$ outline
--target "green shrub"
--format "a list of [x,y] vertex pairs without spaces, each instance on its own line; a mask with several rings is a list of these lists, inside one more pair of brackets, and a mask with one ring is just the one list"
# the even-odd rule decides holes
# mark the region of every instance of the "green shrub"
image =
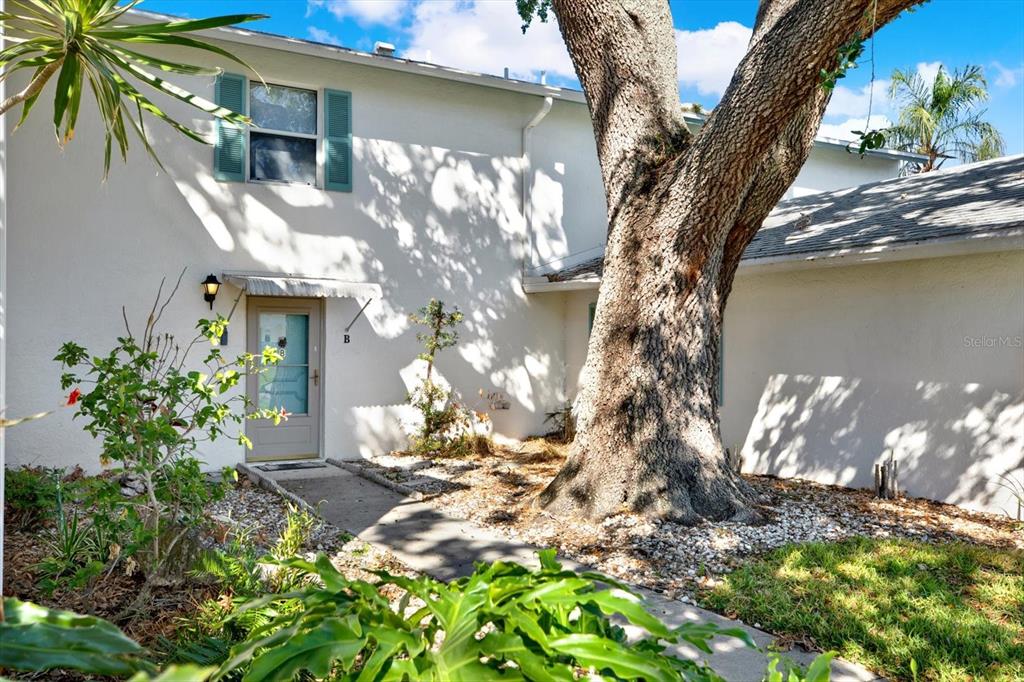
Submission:
[[272,556],[278,559],[284,559],[298,554],[309,540],[318,522],[317,516],[304,507],[300,507],[286,502],[285,526],[271,551]]
[[[301,550],[309,540],[318,520],[316,516],[306,509],[287,503],[286,522],[285,527],[270,553],[271,557],[280,561],[299,554]],[[297,588],[305,579],[302,571],[277,565],[269,578],[270,587],[273,592],[284,592]]]
[[297,555],[309,540],[318,518],[306,509],[287,504],[285,528],[268,554],[257,548],[247,530],[234,533],[226,547],[207,550],[200,555],[192,576],[212,581],[221,593],[217,599],[208,599],[198,605],[196,612],[181,620],[174,640],[163,640],[161,646],[165,660],[174,662],[204,664],[222,663],[226,658],[230,646],[248,636],[253,630],[266,626],[281,608],[297,608],[295,604],[279,605],[278,609],[249,609],[242,613],[234,612],[238,606],[266,592],[279,593],[295,589],[308,578],[303,571],[279,565],[277,561]]
[[78,486],[68,487],[57,474],[50,479],[54,482],[53,518],[54,526],[45,532],[41,543],[47,550],[47,556],[35,566],[39,576],[39,587],[45,594],[52,594],[55,590],[65,587],[81,587],[103,571],[110,549],[104,544],[104,535],[95,525],[82,521],[80,511],[74,508],[68,515],[65,504],[65,494],[74,492]]
[[215,548],[202,552],[193,573],[197,577],[211,580],[226,594],[249,598],[266,590],[259,561],[265,554],[253,544],[248,532],[239,532],[233,536],[224,549]]
[[[258,598],[238,609],[238,615],[270,608],[271,619],[234,648],[218,633],[172,645],[169,657],[192,665],[172,665],[159,674],[139,646],[108,621],[6,599],[7,620],[0,621],[0,668],[24,671],[75,670],[88,675],[134,675],[129,682],[218,679],[272,680],[315,679],[346,680],[444,681],[617,679],[622,680],[722,680],[710,668],[691,660],[676,658],[666,652],[666,645],[684,641],[709,654],[708,641],[715,636],[732,636],[754,646],[744,631],[690,622],[672,630],[644,609],[641,600],[618,582],[598,574],[563,571],[551,550],[540,553],[541,569],[535,572],[513,563],[479,564],[473,575],[446,583],[427,578],[403,578],[380,572],[377,584],[347,580],[321,555],[314,564],[295,558],[278,562],[316,579],[300,590]],[[772,654],[765,678],[771,682],[828,682],[830,653],[815,660],[804,679],[795,668],[778,671],[779,657]],[[631,623],[646,634],[638,640],[627,641],[624,629],[612,619]],[[400,589],[405,593],[395,608],[382,594],[381,588]]]
[[243,530],[235,532],[225,549],[216,548],[203,552],[193,573],[197,577],[210,579],[218,585],[220,589],[231,595],[248,599],[268,591],[275,592],[287,591],[296,586],[300,572],[273,564],[268,566],[268,561],[285,559],[297,555],[308,541],[317,522],[317,517],[307,510],[288,503],[286,507],[285,526],[268,555],[255,546],[248,531]]
[[57,487],[62,475],[61,470],[36,467],[8,468],[5,473],[4,496],[8,521],[21,530],[29,530],[41,525],[52,516],[57,501]]
[[80,587],[102,572],[105,563],[96,555],[91,537],[93,530],[91,526],[80,522],[79,512],[75,511],[67,520],[62,518],[44,541],[48,554],[36,567],[40,577],[39,588],[50,595],[61,586]]
[[[147,575],[160,574],[164,568],[183,565],[180,543],[205,519],[205,511],[214,493],[194,456],[199,441],[219,439],[230,425],[240,425],[245,418],[269,418],[277,422],[285,416],[283,411],[253,410],[244,395],[236,390],[242,377],[282,360],[279,351],[268,346],[259,358],[248,352],[229,360],[220,353],[219,340],[228,326],[228,317],[199,320],[193,340],[181,347],[172,335],[156,331],[162,313],[172,298],[178,286],[164,299],[161,286],[140,337],[135,337],[126,320],[126,333],[106,355],[91,355],[84,347],[72,342],[64,343],[55,359],[62,365],[61,388],[75,387],[71,400],[79,406],[75,417],[84,417],[86,431],[103,442],[103,463],[115,462],[128,477],[139,482],[143,492],[137,499],[128,499],[110,486],[100,488],[94,501],[98,513],[112,519],[124,519]],[[205,372],[188,369],[193,351],[205,343],[209,349],[204,357]],[[252,446],[242,431],[235,436],[240,443]]]
[[[623,585],[605,576],[563,570],[551,549],[540,553],[541,570],[533,571],[514,563],[479,564],[471,576],[446,583],[427,577],[407,578],[380,572],[378,584],[348,580],[322,555],[313,563],[294,558],[280,563],[316,576],[320,582],[288,595],[271,595],[242,606],[240,613],[281,602],[286,596],[301,604],[296,612],[283,614],[236,646],[213,679],[244,669],[246,680],[287,680],[301,674],[359,679],[434,680],[447,682],[507,679],[572,680],[583,671],[629,680],[720,679],[701,664],[666,654],[666,646],[683,640],[707,652],[710,637],[725,634],[751,643],[744,630],[722,630],[712,625],[688,624],[671,630],[644,609],[640,600]],[[627,643],[624,629],[610,619],[618,616],[647,632],[643,639]],[[405,593],[394,608],[379,589],[391,585]]]

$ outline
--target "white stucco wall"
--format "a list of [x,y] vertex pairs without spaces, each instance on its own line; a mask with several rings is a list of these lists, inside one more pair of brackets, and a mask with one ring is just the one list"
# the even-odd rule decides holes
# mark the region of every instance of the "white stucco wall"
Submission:
[[[1024,475],[1024,251],[788,271],[738,277],[726,312],[722,436],[726,446],[742,452],[745,470],[856,487],[871,486],[873,464],[893,452],[902,465],[901,482],[911,494],[995,512],[1013,508],[1007,492],[996,485],[999,474]],[[596,290],[566,293],[566,393],[573,397],[586,354],[588,305],[597,298]]]
[[[336,332],[351,321],[359,307],[350,298],[327,301],[324,370],[324,455],[350,458],[402,444],[394,417],[407,392],[400,373],[420,351],[407,316],[434,295],[467,312],[460,347],[443,353],[438,368],[475,407],[477,390],[504,392],[511,409],[492,413],[497,433],[517,438],[540,430],[544,412],[563,402],[562,337],[560,300],[525,296],[519,283],[526,238],[520,206],[520,129],[541,103],[538,97],[256,48],[232,46],[270,82],[350,90],[353,94],[354,190],[351,194],[301,187],[216,182],[212,178],[212,149],[188,142],[157,122],[148,122],[167,173],[162,172],[135,146],[128,166],[114,160],[108,182],[101,182],[102,137],[90,98],[85,100],[76,138],[63,153],[57,149],[45,108],[10,137],[10,291],[8,399],[19,414],[54,408],[60,403],[59,367],[51,360],[62,341],[73,339],[96,351],[107,351],[122,329],[120,306],[141,326],[161,277],[189,269],[181,292],[166,313],[162,327],[184,337],[208,310],[197,285],[206,274],[234,270],[288,272],[381,284],[384,294],[351,329],[352,343],[343,346]],[[9,450],[11,463],[96,466],[98,447],[71,419],[71,409],[10,433]],[[542,201],[584,206],[591,198],[573,194],[583,188],[550,173]],[[225,439],[202,449],[211,467],[238,461],[243,453],[240,447]],[[567,169],[578,167],[581,150],[556,138],[544,141],[547,165],[564,156]],[[244,350],[244,314],[236,314],[226,352]],[[185,108],[163,100],[171,114],[211,132],[212,125]],[[187,79],[187,87],[212,99],[213,79]],[[225,314],[238,290],[224,286],[215,307]],[[552,114],[557,121],[561,108],[584,105],[556,101]]]
[[[545,270],[552,270],[600,255],[606,240],[607,226],[607,212],[602,181],[596,155],[593,129],[587,107],[558,102],[534,133],[531,158],[534,172],[532,222],[534,245],[532,266]],[[572,150],[570,154],[565,154],[565,148]],[[575,197],[587,199],[571,200]]]
[[731,446],[740,446],[747,470],[859,487],[871,485],[873,464],[893,452],[902,465],[901,482],[911,494],[992,511],[1010,507],[1008,495],[997,487],[995,477],[1008,471],[1024,477],[1024,252],[1009,252],[739,277],[727,310],[723,439]]
[[892,178],[899,174],[900,163],[891,157],[863,156],[830,146],[816,145],[812,151],[793,184],[783,198],[793,198],[824,191],[831,191]]

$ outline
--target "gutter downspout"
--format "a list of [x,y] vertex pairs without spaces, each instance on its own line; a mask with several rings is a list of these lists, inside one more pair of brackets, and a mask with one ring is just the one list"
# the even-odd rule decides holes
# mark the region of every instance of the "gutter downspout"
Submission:
[[[0,114],[0,418],[6,418],[6,337],[7,333],[6,322],[6,312],[8,305],[6,282],[6,255],[7,231],[6,212],[7,160],[6,133],[7,117]],[[0,426],[0,501],[4,499],[6,469],[5,452],[5,429]],[[3,585],[4,566],[3,561],[4,535],[4,505],[0,502],[0,585]],[[0,81],[0,101],[4,101],[6,79]],[[0,51],[5,47],[4,30],[0,25]],[[0,0],[0,13],[5,11],[5,0]],[[0,605],[0,618],[4,617],[1,603]]]
[[532,268],[534,256],[534,238],[532,226],[532,208],[530,198],[530,182],[532,173],[530,157],[532,130],[542,122],[552,108],[553,100],[552,96],[545,96],[539,109],[524,127],[521,132],[521,208],[524,220],[525,242],[525,250],[522,266],[522,277],[525,277],[528,269]]

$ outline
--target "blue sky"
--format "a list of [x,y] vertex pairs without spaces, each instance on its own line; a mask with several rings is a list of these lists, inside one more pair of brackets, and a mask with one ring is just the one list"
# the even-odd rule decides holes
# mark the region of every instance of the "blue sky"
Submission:
[[[512,0],[188,0],[146,0],[141,9],[196,17],[239,12],[259,12],[272,17],[250,25],[260,30],[368,50],[379,40],[395,44],[399,55],[499,75],[507,66],[516,77],[535,80],[546,70],[548,83],[578,87],[556,26],[536,23],[522,36]],[[849,139],[849,130],[864,128],[869,96],[873,92],[871,127],[881,127],[894,113],[886,95],[887,80],[893,68],[912,68],[931,76],[940,64],[950,69],[976,63],[984,68],[990,84],[989,118],[1003,133],[1009,153],[1024,153],[1024,0],[932,0],[880,30],[875,40],[875,87],[869,89],[871,71],[867,56],[838,86],[821,131],[824,135]],[[680,99],[710,107],[716,103],[744,49],[756,12],[757,0],[673,0],[672,5],[679,47]]]

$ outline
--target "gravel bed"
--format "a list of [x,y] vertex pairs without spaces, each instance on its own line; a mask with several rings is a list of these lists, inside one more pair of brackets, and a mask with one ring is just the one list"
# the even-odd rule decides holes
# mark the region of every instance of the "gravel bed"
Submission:
[[745,477],[759,496],[768,522],[758,525],[724,522],[699,524],[691,527],[624,513],[596,522],[565,523],[531,507],[531,501],[564,462],[562,447],[534,441],[513,449],[502,448],[493,455],[463,459],[427,459],[395,453],[374,458],[363,464],[375,472],[426,494],[429,501],[451,514],[491,527],[512,539],[546,547],[557,547],[563,554],[619,578],[655,589],[691,604],[699,591],[713,586],[736,567],[775,548],[792,543],[839,540],[857,536],[876,538],[904,538],[929,542],[953,540],[1024,549],[1024,536],[1006,519],[920,499],[878,500],[866,491],[758,476]]
[[[251,484],[244,477],[239,484],[230,488],[223,499],[211,505],[209,511],[209,518],[216,523],[225,525],[235,532],[246,532],[257,547],[266,548],[271,547],[286,526],[287,502],[277,495]],[[348,538],[347,534],[319,519],[306,546],[309,550],[328,551],[344,544]]]
[[[211,505],[209,518],[223,527],[220,544],[211,538],[210,545],[223,545],[229,542],[233,534],[244,533],[256,547],[269,550],[285,528],[288,502],[272,492],[251,484],[248,479],[242,478],[238,485],[231,487],[223,499]],[[305,558],[313,560],[318,553],[327,553],[334,565],[350,579],[376,580],[373,570],[386,570],[392,573],[411,576],[416,574],[386,551],[364,542],[331,524],[318,518],[308,539],[303,548]]]

